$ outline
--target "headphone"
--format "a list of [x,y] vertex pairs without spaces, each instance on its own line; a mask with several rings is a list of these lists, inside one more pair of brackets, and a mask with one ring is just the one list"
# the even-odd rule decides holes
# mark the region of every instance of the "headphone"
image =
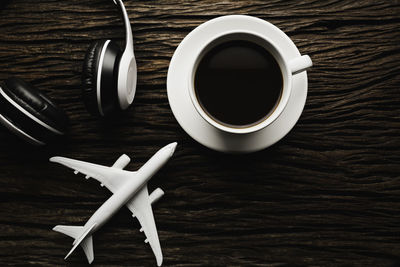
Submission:
[[[126,33],[125,46],[123,52],[114,41],[108,40],[95,41],[91,44],[86,53],[83,65],[82,76],[82,96],[86,107],[91,114],[99,116],[106,116],[117,110],[124,110],[130,106],[135,96],[137,79],[137,68],[134,53],[132,32],[128,15],[122,0],[112,0],[121,11]],[[29,143],[36,145],[44,145],[64,135],[68,125],[68,119],[64,111],[49,98],[28,83],[18,78],[9,78],[0,85],[0,123],[13,133]]]

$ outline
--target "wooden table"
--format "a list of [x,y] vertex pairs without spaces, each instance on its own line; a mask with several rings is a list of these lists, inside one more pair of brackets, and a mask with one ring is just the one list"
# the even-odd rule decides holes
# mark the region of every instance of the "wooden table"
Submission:
[[[150,190],[159,186],[166,191],[165,197],[153,208],[164,256],[164,266],[400,266],[400,41],[400,1],[295,1],[231,0],[187,1],[181,0],[125,1],[132,23],[139,75],[137,95],[133,106],[119,118],[104,121],[88,115],[81,100],[80,87],[81,65],[89,43],[100,38],[112,38],[123,44],[124,32],[119,14],[110,0],[36,0],[2,0],[0,15],[0,79],[16,76],[26,79],[56,100],[70,116],[69,136],[63,143],[42,149],[35,149],[21,144],[2,129],[0,133],[0,265],[17,265],[70,266],[87,265],[81,248],[66,262],[62,259],[71,247],[71,239],[51,230],[55,224],[82,225],[111,194],[94,180],[86,181],[81,175],[75,176],[70,170],[47,162],[50,156],[59,155],[110,165],[124,152],[133,157],[133,162],[127,169],[138,169],[157,149],[170,142],[177,141],[179,145],[173,158],[149,183]],[[301,52],[312,57],[315,66],[309,71],[309,89],[307,103],[299,122],[287,136],[272,147],[254,154],[235,156],[214,152],[197,143],[185,133],[174,118],[167,100],[166,79],[169,63],[174,51],[183,38],[198,25],[215,17],[230,14],[248,14],[267,20],[279,27],[291,37]],[[95,259],[94,266],[155,266],[154,256],[139,230],[140,225],[124,207],[94,238]]]

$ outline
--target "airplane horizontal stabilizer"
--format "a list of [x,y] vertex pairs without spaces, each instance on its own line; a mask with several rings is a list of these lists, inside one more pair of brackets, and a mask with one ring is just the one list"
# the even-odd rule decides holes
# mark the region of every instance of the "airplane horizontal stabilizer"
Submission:
[[74,238],[73,246],[69,253],[68,253],[64,259],[67,259],[76,248],[80,245],[81,245],[85,253],[88,260],[89,264],[93,262],[94,258],[93,245],[92,236],[90,235],[92,231],[92,229],[98,224],[93,224],[90,228],[83,232],[84,227],[82,226],[71,226],[59,225],[53,228],[53,230],[67,235]]
[[93,240],[92,236],[88,236],[82,241],[81,246],[82,247],[84,251],[86,256],[89,263],[90,264],[92,263],[94,259],[93,244]]
[[82,226],[70,226],[62,225],[58,225],[53,228],[54,231],[62,233],[76,239],[81,235],[84,227]]

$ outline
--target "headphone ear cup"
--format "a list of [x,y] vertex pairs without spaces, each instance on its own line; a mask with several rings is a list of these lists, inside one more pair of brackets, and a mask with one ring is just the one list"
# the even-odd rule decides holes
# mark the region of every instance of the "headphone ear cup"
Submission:
[[0,90],[0,112],[1,118],[0,122],[6,126],[10,130],[29,142],[39,144],[44,144],[65,134],[68,123],[68,119],[63,110],[60,108],[51,100],[27,83],[20,79],[14,78],[10,78],[5,81]]
[[118,109],[118,90],[117,86],[119,61],[122,53],[118,46],[110,40],[94,41],[88,49],[85,56],[82,73],[82,93],[84,102],[88,110],[91,114],[105,116]]

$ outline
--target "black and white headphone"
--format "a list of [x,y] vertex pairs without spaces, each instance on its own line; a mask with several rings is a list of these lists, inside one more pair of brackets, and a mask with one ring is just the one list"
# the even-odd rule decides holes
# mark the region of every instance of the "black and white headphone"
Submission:
[[[82,78],[82,90],[84,102],[89,112],[95,115],[106,116],[116,110],[124,110],[132,103],[136,92],[137,68],[134,53],[132,32],[128,15],[122,0],[112,0],[120,8],[124,22],[126,34],[125,47],[123,52],[114,41],[109,40],[95,41],[89,47],[84,60]],[[29,143],[37,145],[43,145],[65,134],[67,127],[68,119],[64,111],[49,98],[35,88],[19,78],[9,78],[0,85],[0,123],[12,132]]]

